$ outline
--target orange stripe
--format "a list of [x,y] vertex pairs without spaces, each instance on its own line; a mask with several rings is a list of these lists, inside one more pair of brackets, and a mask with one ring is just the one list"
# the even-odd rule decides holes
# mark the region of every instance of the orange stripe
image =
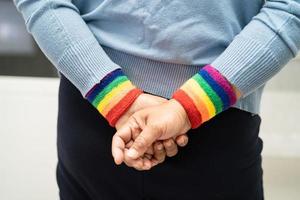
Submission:
[[110,102],[103,110],[101,114],[105,117],[106,117],[106,116],[111,109],[123,98],[124,98],[129,91],[133,89],[131,88],[127,88],[123,90],[117,95],[117,96],[113,98]]
[[181,89],[185,91],[193,101],[193,102],[197,108],[198,110],[201,114],[202,119],[202,123],[208,120],[209,120],[209,112],[208,112],[206,104],[202,101],[204,100],[199,97],[201,96],[199,96],[192,91],[189,87],[182,87]]
[[115,127],[115,124],[117,121],[122,115],[125,112],[129,109],[131,105],[136,99],[139,95],[143,93],[143,90],[139,89],[140,88],[136,88],[134,89],[133,89],[125,95],[125,97],[114,106],[108,113],[106,117],[107,121],[109,122],[110,126]]

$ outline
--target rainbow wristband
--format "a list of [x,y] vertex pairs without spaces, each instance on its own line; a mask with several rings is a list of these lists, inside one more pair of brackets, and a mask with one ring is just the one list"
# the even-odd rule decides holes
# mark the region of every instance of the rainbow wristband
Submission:
[[231,84],[227,81],[223,75],[210,65],[205,65],[201,70],[188,80],[178,89],[174,92],[172,98],[177,100],[183,106],[187,113],[189,119],[191,123],[191,128],[194,129],[198,127],[203,123],[207,121],[219,113],[227,109],[237,101],[237,97],[235,92]]
[[139,95],[143,93],[143,90],[139,89],[134,85],[132,83],[122,71],[120,67],[108,74],[88,92],[85,96],[88,101],[99,111],[104,118],[109,122],[110,126],[114,127],[116,122],[131,105]]

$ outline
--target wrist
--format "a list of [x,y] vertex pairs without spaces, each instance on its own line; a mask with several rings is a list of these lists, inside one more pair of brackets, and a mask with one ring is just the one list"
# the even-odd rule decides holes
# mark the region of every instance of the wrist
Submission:
[[223,75],[210,65],[206,65],[196,74],[187,81],[178,89],[174,92],[172,98],[176,99],[182,105],[186,112],[191,123],[192,129],[199,127],[203,123],[207,121],[219,113],[225,110],[235,103],[239,95],[239,92]]
[[85,97],[99,112],[105,119],[109,122],[110,126],[115,127],[115,125],[118,120],[128,109],[138,96],[144,92],[134,85],[122,71],[120,67],[108,74],[88,92]]
[[172,97],[169,101],[170,105],[171,103],[175,109],[178,113],[181,119],[186,122],[187,128],[188,129],[190,129],[192,126],[188,116],[188,114],[186,110],[179,101],[173,98]]

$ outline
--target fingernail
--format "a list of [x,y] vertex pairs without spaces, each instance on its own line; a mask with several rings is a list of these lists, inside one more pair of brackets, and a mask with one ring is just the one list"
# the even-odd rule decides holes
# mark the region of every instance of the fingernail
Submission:
[[136,158],[138,156],[138,152],[134,149],[129,149],[127,153],[128,156],[132,158]]
[[185,144],[186,140],[183,138],[181,138],[181,144]]
[[163,146],[164,145],[160,144],[158,146],[157,144],[157,149],[160,150],[162,150]]
[[115,156],[114,159],[115,164],[120,165],[120,163],[121,165],[120,160],[118,160]]
[[171,147],[172,145],[171,141],[168,141],[166,144],[167,147]]
[[115,164],[118,165],[120,164],[117,159],[114,159]]

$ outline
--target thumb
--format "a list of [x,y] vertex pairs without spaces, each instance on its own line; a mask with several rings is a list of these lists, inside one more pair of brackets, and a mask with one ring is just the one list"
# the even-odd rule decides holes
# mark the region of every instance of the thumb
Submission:
[[140,134],[134,141],[134,142],[131,147],[127,152],[127,156],[128,156],[133,159],[137,159],[137,158],[142,156],[153,143],[158,139],[160,134],[157,130],[158,129],[154,129],[148,126],[145,126],[145,127]]

